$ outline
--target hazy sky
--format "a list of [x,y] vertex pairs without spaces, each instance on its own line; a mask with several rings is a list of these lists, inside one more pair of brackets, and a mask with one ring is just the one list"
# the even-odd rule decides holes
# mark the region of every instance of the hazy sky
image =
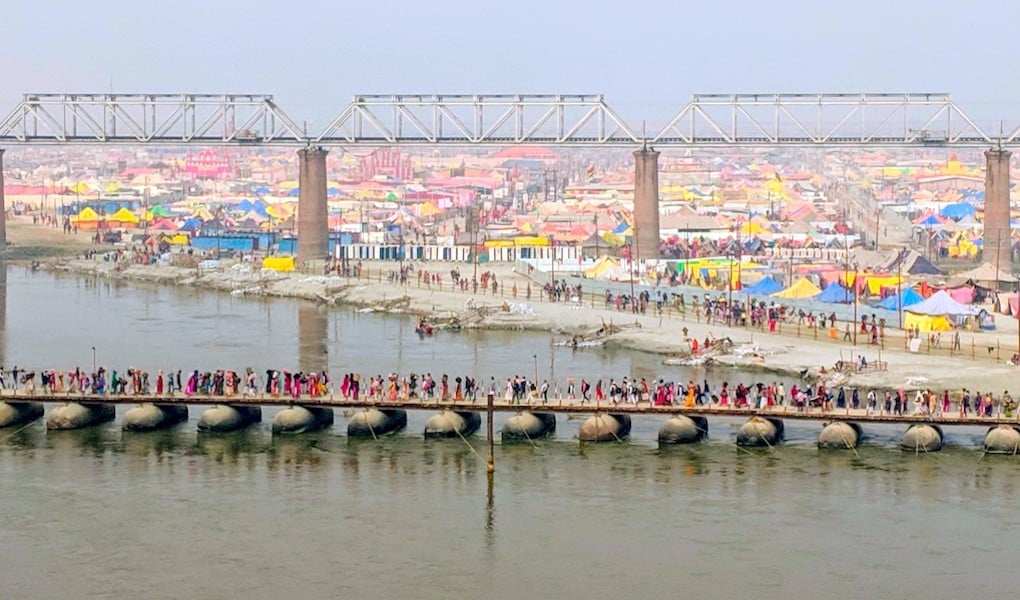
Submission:
[[1020,123],[1020,80],[1017,76],[1014,35],[1020,24],[1020,0],[965,2],[888,0],[767,2],[761,1],[527,0],[496,2],[458,0],[280,2],[221,0],[11,0],[0,18],[0,112],[6,113],[25,92],[96,92],[112,90],[122,92],[270,92],[293,117],[321,127],[357,93],[445,92],[450,93],[602,93],[627,119],[667,120],[696,92],[902,92],[949,92],[985,127],[997,122]]

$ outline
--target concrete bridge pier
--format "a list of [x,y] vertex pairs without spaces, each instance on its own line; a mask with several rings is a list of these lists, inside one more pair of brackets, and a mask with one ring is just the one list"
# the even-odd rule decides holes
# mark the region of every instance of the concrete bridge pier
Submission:
[[660,259],[660,229],[659,206],[658,167],[659,152],[644,147],[634,152],[635,162],[634,221],[635,238],[634,257],[641,259]]
[[658,434],[658,440],[660,444],[681,444],[694,443],[700,441],[708,435],[708,422],[706,418],[701,416],[690,416],[679,414],[671,417],[663,423]]
[[27,402],[5,401],[0,403],[0,428],[13,427],[23,425],[34,421],[42,417],[44,413],[44,408],[42,403],[38,402]]
[[298,151],[299,161],[299,197],[298,201],[296,261],[304,265],[310,260],[315,261],[324,260],[328,253],[328,222],[326,156],[328,151],[320,147],[307,147]]
[[367,437],[376,438],[380,436],[397,433],[405,429],[407,424],[407,411],[400,409],[380,409],[371,407],[354,413],[348,420],[348,437]]
[[184,405],[168,404],[144,403],[127,411],[122,418],[122,429],[126,431],[152,431],[171,427],[188,419],[188,407]]
[[765,446],[772,446],[782,441],[784,434],[784,423],[778,419],[753,416],[737,430],[736,441],[738,446],[756,447]]
[[983,260],[995,265],[1008,273],[1011,262],[1010,195],[1010,151],[999,149],[985,151],[986,165],[985,190],[985,212],[983,234]]
[[115,406],[111,404],[69,402],[53,409],[48,416],[46,424],[48,430],[67,430],[83,428],[112,421],[115,417]]
[[626,414],[608,414],[598,413],[585,421],[581,426],[578,433],[578,437],[580,441],[594,442],[619,441],[629,436],[632,424],[631,417]]
[[818,438],[818,448],[835,449],[851,449],[856,448],[862,435],[862,428],[856,423],[841,421],[832,421],[824,425],[823,429]]

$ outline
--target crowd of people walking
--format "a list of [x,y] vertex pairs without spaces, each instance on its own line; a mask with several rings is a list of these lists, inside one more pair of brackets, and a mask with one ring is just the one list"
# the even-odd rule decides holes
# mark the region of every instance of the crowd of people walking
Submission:
[[534,379],[517,374],[499,381],[494,375],[481,384],[474,376],[424,373],[375,375],[366,377],[354,372],[344,373],[337,386],[326,371],[265,370],[263,376],[250,367],[241,372],[225,369],[206,371],[159,370],[154,374],[130,367],[121,372],[100,367],[91,373],[79,367],[64,372],[53,370],[34,371],[16,367],[7,371],[0,367],[0,388],[26,394],[109,395],[149,397],[183,396],[246,397],[266,396],[299,399],[338,395],[342,400],[374,402],[422,401],[427,402],[477,402],[492,397],[512,404],[537,405],[559,402],[606,405],[640,405],[742,409],[812,411],[866,410],[869,414],[950,416],[1011,417],[1017,415],[1018,403],[1007,390],[1000,394],[962,389],[957,391],[867,389],[844,386],[830,388],[823,384],[792,384],[788,390],[782,382],[711,385],[706,379],[701,382],[635,377]]

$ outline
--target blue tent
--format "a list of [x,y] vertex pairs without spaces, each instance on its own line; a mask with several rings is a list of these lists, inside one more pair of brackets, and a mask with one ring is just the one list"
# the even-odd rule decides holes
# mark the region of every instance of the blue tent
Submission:
[[181,225],[180,230],[189,231],[193,231],[201,228],[203,224],[203,220],[200,218],[195,217],[188,219]]
[[270,189],[265,186],[261,186],[253,190],[254,193],[260,195],[264,195],[270,193]]
[[959,202],[961,203],[948,204],[941,209],[940,214],[944,217],[954,219],[960,219],[977,212],[975,207],[971,204],[967,202]]
[[621,234],[625,232],[631,226],[625,221],[620,223],[617,227],[613,229],[613,233]]
[[925,299],[911,288],[905,288],[901,294],[889,296],[880,302],[874,305],[877,308],[895,311],[901,307],[901,298],[902,300],[902,307],[907,307],[920,302]]
[[254,206],[251,201],[247,199],[244,199],[236,205],[235,209],[239,212],[246,213],[254,208]]
[[931,226],[940,225],[941,223],[934,213],[919,221],[915,221],[914,224],[916,225]]
[[742,290],[741,292],[749,295],[766,296],[771,295],[784,289],[782,286],[769,277],[764,277],[764,278],[752,285]]
[[267,218],[269,217],[267,210],[267,204],[262,198],[258,198],[252,205],[255,212],[261,216]]
[[815,297],[815,300],[828,303],[852,303],[854,299],[853,292],[845,287],[840,282],[833,282],[826,287],[822,292]]

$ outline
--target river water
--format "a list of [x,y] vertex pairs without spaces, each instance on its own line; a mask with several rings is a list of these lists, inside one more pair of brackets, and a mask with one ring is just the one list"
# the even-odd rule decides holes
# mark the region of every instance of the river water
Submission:
[[[767,451],[738,450],[731,441],[739,420],[712,419],[710,441],[696,446],[659,449],[654,441],[659,419],[636,419],[632,439],[620,444],[580,445],[574,438],[579,421],[561,418],[556,437],[531,444],[498,446],[491,494],[483,461],[465,441],[425,441],[421,436],[426,413],[411,413],[407,433],[377,441],[347,439],[342,417],[329,432],[285,438],[270,435],[271,407],[263,426],[232,436],[197,435],[195,408],[190,422],[165,433],[126,434],[116,424],[74,432],[46,432],[41,424],[0,434],[0,595],[5,598],[90,597],[208,598],[349,597],[665,597],[695,594],[704,597],[956,597],[968,592],[984,596],[1013,591],[1014,547],[1007,536],[1016,524],[1016,460],[980,454],[981,430],[950,430],[946,450],[920,456],[895,450],[899,428],[875,426],[858,454],[816,450],[817,424],[787,423],[787,443]],[[150,369],[326,366],[333,372],[433,371],[504,377],[516,372],[561,377],[656,376],[660,358],[624,351],[552,349],[546,334],[445,333],[420,341],[409,320],[280,300],[263,301],[188,290],[131,287],[11,268],[7,272],[2,315],[4,365],[91,367],[93,345],[100,365]],[[673,368],[670,375],[734,381],[735,372],[684,372]],[[469,444],[483,454],[484,438],[472,437]]]

